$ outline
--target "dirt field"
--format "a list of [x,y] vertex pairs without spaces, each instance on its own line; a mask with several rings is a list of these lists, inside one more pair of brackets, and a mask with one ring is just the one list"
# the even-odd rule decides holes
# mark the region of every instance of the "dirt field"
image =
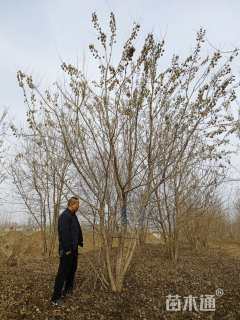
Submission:
[[[182,249],[179,263],[175,265],[167,260],[162,245],[150,243],[146,245],[141,251],[137,250],[132,266],[127,275],[123,292],[119,295],[101,289],[100,285],[95,281],[89,268],[89,259],[93,259],[93,254],[88,250],[80,252],[77,276],[77,285],[73,296],[65,300],[65,306],[61,308],[55,308],[49,305],[49,301],[58,265],[58,258],[44,259],[38,255],[39,243],[33,240],[30,235],[25,236],[20,233],[16,235],[10,233],[1,237],[0,266],[0,320],[29,319],[55,320],[66,319],[88,319],[127,320],[142,319],[146,320],[157,319],[240,319],[240,247],[239,243],[217,244],[210,250],[201,254],[194,253],[187,249]],[[182,303],[184,298],[193,295],[196,299],[197,308],[183,310],[183,304],[180,311],[166,311],[166,295],[178,295]],[[215,311],[199,311],[200,295],[214,295],[215,303]],[[10,254],[11,246],[18,242],[21,254],[19,260],[6,263],[6,255]],[[27,246],[24,241],[31,239],[31,245]]]

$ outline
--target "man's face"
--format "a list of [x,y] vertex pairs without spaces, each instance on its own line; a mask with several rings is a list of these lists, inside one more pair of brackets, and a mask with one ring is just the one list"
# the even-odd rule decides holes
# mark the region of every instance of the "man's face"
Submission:
[[73,206],[71,206],[73,211],[76,212],[78,211],[79,207],[79,201],[75,201],[72,205]]

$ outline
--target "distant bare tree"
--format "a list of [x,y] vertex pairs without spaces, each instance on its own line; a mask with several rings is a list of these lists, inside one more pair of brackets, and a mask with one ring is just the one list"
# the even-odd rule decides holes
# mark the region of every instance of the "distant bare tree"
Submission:
[[[43,244],[43,250],[44,254],[52,255],[54,248],[57,232],[57,221],[59,214],[61,202],[67,197],[68,191],[65,186],[65,181],[68,177],[70,161],[63,144],[58,134],[57,128],[52,126],[50,115],[35,109],[29,112],[27,120],[29,125],[29,130],[21,130],[19,133],[13,128],[15,134],[19,139],[21,147],[19,151],[11,165],[11,174],[19,195],[33,220],[40,229],[42,234]],[[33,99],[31,106],[34,106]]]
[[5,122],[7,114],[7,111],[4,111],[0,116],[0,184],[3,182],[6,177],[6,173],[4,169],[5,165],[5,158],[4,154],[5,150],[4,143],[4,138],[6,131],[6,122]]
[[10,215],[8,214],[1,213],[0,216],[0,229],[10,228],[12,224],[12,220]]
[[[172,172],[172,177],[164,182],[155,192],[152,202],[152,209],[150,213],[150,217],[156,227],[162,235],[167,247],[170,259],[178,260],[179,235],[187,226],[189,220],[202,216],[205,212],[209,212],[209,207],[211,208],[212,204],[212,200],[215,195],[217,188],[224,178],[224,167],[216,161],[210,161],[205,152],[201,151],[200,153],[191,147],[188,151],[186,149],[187,156],[181,160]],[[198,236],[196,231],[193,236]]]

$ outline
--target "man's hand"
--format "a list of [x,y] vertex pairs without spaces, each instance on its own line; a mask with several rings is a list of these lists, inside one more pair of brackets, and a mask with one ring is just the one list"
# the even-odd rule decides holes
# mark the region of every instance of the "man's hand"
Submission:
[[71,254],[71,250],[67,251],[64,253],[67,255]]

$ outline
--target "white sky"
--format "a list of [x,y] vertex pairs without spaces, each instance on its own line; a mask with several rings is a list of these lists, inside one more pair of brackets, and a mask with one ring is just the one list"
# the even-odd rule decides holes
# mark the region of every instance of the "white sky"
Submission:
[[[85,55],[87,69],[89,76],[94,77],[95,71],[88,59],[89,55],[88,44],[95,42],[95,34],[91,24],[91,14],[95,10],[103,26],[107,24],[110,11],[115,12],[118,31],[118,38],[122,41],[128,36],[134,21],[140,23],[143,33],[142,38],[149,32],[153,32],[160,39],[165,36],[168,54],[176,53],[186,56],[194,45],[195,35],[201,26],[207,30],[207,39],[214,46],[222,50],[231,50],[240,46],[240,38],[239,34],[240,24],[239,14],[240,10],[240,0],[170,0],[166,1],[162,0],[94,0],[85,1],[77,0],[43,0],[39,1],[21,0],[0,0],[0,108],[7,107],[11,118],[24,124],[25,112],[22,93],[16,82],[16,72],[20,69],[33,75],[41,85],[47,86],[59,76],[61,58],[67,62],[80,62]],[[233,165],[238,166],[240,156],[233,156]],[[231,188],[227,185],[225,193],[229,194]],[[240,70],[236,64],[235,71],[238,75]],[[237,178],[237,172],[233,173]]]

